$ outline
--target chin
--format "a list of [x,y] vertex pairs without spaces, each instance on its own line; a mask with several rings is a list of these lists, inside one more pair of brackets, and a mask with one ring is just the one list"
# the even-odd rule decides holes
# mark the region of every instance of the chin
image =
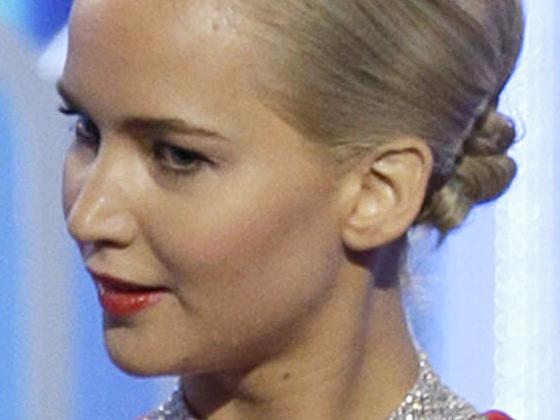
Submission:
[[163,339],[148,339],[149,334],[142,334],[138,331],[124,327],[104,329],[104,343],[106,351],[113,364],[126,374],[137,377],[175,376],[197,374],[220,370],[223,366],[222,360],[215,353],[203,350],[196,351],[184,343],[173,342]]
[[161,376],[165,376],[166,374],[158,371],[158,370],[145,365],[146,364],[139,364],[129,360],[116,358],[109,354],[110,359],[117,368],[127,375],[139,378],[145,378]]
[[104,330],[104,342],[107,353],[114,365],[127,374],[138,377],[147,377],[179,374],[180,361],[179,357],[173,357],[173,353],[171,348],[159,345],[153,345],[150,341],[139,338],[134,332],[122,327],[120,328],[112,328]]
[[139,377],[171,376],[200,374],[227,370],[248,364],[247,355],[250,351],[229,346],[225,342],[223,345],[200,343],[191,335],[181,337],[177,334],[170,336],[166,333],[142,324],[133,322],[114,322],[114,320],[105,319],[103,335],[105,348],[113,364],[128,375]]

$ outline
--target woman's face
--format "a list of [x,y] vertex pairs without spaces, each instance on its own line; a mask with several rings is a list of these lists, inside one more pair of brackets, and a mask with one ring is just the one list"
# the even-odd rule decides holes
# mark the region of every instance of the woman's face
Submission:
[[[322,148],[307,142],[260,101],[255,82],[260,76],[255,70],[258,56],[250,41],[239,35],[233,22],[238,18],[219,1],[77,0],[72,17],[69,55],[60,86],[68,108],[78,113],[75,138],[69,148],[64,170],[64,208],[70,232],[78,244],[85,264],[103,288],[105,342],[112,359],[125,370],[141,375],[209,371],[250,364],[283,348],[303,327],[304,321],[320,311],[336,278],[341,246],[338,229],[338,196],[333,166]],[[107,278],[127,281],[126,287]],[[143,287],[134,292],[130,285]]]

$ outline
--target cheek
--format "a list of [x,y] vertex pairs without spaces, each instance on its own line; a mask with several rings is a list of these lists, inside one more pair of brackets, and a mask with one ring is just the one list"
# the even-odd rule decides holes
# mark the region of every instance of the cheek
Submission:
[[[184,229],[176,229],[166,255],[177,290],[182,309],[174,319],[183,319],[179,324],[190,327],[185,336],[196,338],[209,357],[243,363],[246,358],[258,357],[260,353],[279,348],[288,342],[302,324],[327,301],[335,279],[337,257],[334,251],[337,245],[333,231],[324,227],[329,226],[328,213],[309,203],[295,202],[269,200],[266,205],[252,206],[246,203],[228,211],[225,207],[199,215],[207,222]],[[187,220],[183,226],[190,224]]]
[[190,206],[170,206],[180,211],[165,211],[166,219],[150,217],[159,221],[151,236],[155,240],[155,231],[160,231],[158,244],[153,247],[160,252],[159,257],[165,264],[189,306],[222,307],[235,307],[240,304],[263,305],[278,300],[288,299],[288,295],[310,292],[302,290],[321,279],[321,272],[329,262],[329,253],[337,244],[328,191],[321,191],[321,187],[313,183],[303,184],[287,180],[285,186],[272,182],[243,182],[244,188],[224,189],[222,194],[215,194],[209,199],[192,197]]

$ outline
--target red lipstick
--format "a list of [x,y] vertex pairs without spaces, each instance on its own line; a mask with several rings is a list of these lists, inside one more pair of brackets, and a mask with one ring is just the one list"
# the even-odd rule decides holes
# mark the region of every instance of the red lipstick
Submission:
[[161,300],[166,289],[162,288],[142,286],[127,282],[113,277],[91,273],[96,283],[98,291],[98,299],[103,309],[109,314],[120,317],[129,316],[155,305]]

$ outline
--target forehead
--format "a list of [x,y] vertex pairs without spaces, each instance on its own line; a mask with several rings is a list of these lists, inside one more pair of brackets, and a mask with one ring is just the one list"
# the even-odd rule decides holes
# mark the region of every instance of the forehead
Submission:
[[227,1],[213,0],[76,0],[71,17],[69,54],[63,78],[64,83],[75,91],[85,86],[91,91],[112,91],[117,95],[119,89],[147,94],[146,88],[175,89],[189,78],[202,75],[209,80],[214,78],[214,82],[225,81],[225,72],[243,74],[239,70],[249,50],[236,29],[236,15]]
[[219,0],[76,0],[73,6],[72,21],[92,31],[96,31],[102,28],[114,31],[114,35],[125,35],[128,29],[135,29],[134,34],[154,35],[157,39],[158,34],[167,36],[175,30],[185,27],[206,36],[215,33],[223,33],[233,26],[234,14],[231,2]]
[[145,60],[151,58],[156,62],[163,58],[178,57],[187,53],[196,54],[196,49],[187,50],[195,44],[226,43],[234,37],[234,14],[231,8],[224,2],[216,0],[77,0],[74,4],[70,27],[71,43],[76,43],[102,53],[111,53],[116,57],[127,57],[127,65],[145,64]]

